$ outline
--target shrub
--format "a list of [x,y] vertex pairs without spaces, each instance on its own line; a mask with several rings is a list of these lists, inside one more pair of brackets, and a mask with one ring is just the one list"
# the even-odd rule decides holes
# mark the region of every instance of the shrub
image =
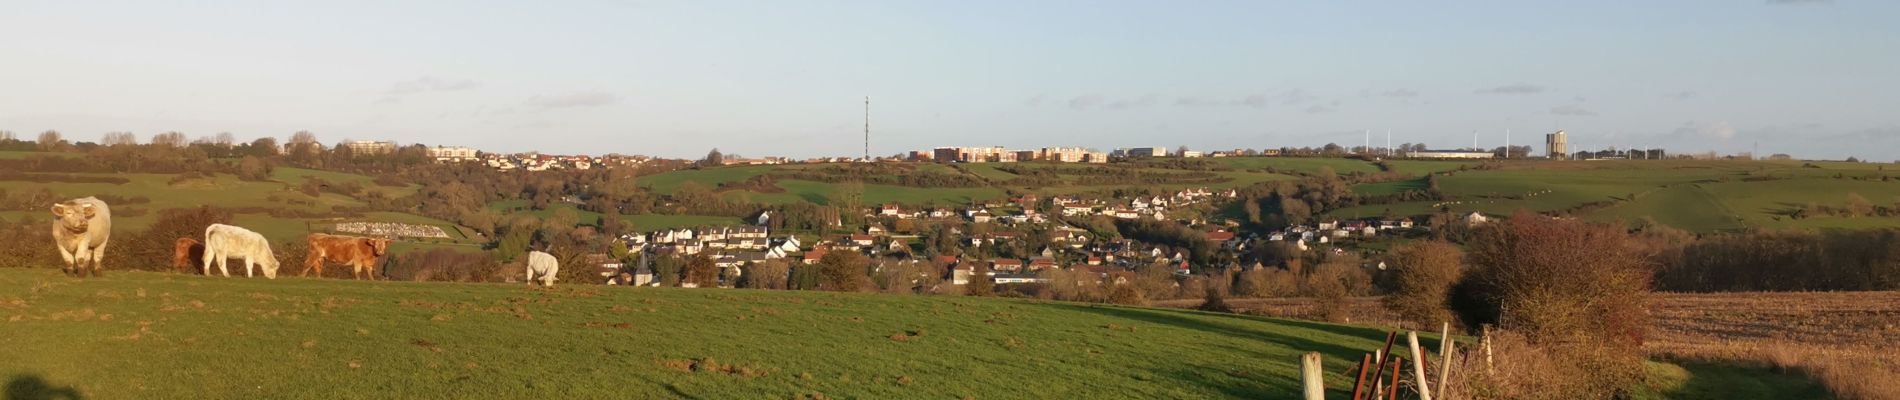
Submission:
[[861,254],[853,251],[832,251],[823,256],[818,262],[820,279],[818,286],[819,290],[850,292],[876,287],[869,282],[868,271],[870,260]]
[[1107,301],[1113,304],[1143,306],[1147,305],[1147,300],[1143,294],[1142,291],[1129,284],[1115,284],[1109,288],[1107,296]]
[[685,269],[685,282],[703,288],[717,287],[719,283],[719,268],[707,253],[701,253],[687,261]]
[[739,286],[744,288],[757,289],[786,289],[789,277],[790,267],[787,262],[780,260],[770,260],[763,263],[748,265],[743,268]]
[[1648,255],[1639,251],[1623,227],[1549,218],[1522,212],[1478,230],[1470,244],[1471,276],[1476,306],[1486,313],[1495,309],[1500,328],[1523,335],[1529,346],[1545,349],[1549,356],[1566,365],[1584,366],[1589,387],[1625,390],[1640,381],[1643,368],[1642,335],[1648,324],[1644,295],[1649,292],[1652,270]]
[[[105,265],[110,268],[161,271],[171,270],[170,262],[173,258],[176,240],[180,238],[190,238],[202,241],[206,227],[215,223],[231,223],[232,215],[229,211],[207,206],[161,210],[157,218],[150,227],[141,232],[113,238],[107,252]],[[192,272],[203,265],[194,266]]]
[[1448,300],[1451,287],[1458,281],[1462,273],[1463,251],[1451,243],[1436,241],[1425,241],[1400,245],[1392,250],[1386,261],[1387,265],[1393,276],[1393,286],[1391,292],[1382,299],[1384,305],[1405,320],[1414,323],[1413,327],[1429,327],[1435,322],[1455,322],[1448,308]]

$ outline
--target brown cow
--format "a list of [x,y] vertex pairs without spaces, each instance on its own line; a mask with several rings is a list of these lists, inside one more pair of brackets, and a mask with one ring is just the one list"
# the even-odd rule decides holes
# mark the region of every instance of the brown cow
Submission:
[[353,277],[360,279],[367,278],[373,280],[377,278],[377,268],[381,257],[385,255],[391,240],[384,238],[373,238],[315,233],[308,236],[309,251],[305,263],[307,268],[302,275],[307,276],[313,269],[320,278],[325,263],[331,262],[353,266]]
[[202,264],[202,259],[204,251],[204,246],[198,240],[191,238],[179,238],[176,240],[174,256],[172,267],[176,270],[182,271],[189,270],[197,270],[197,267]]

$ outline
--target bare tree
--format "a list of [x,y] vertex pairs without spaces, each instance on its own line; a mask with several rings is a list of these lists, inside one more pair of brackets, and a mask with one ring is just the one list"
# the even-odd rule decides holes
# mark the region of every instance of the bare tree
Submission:
[[14,133],[10,131],[0,130],[0,141],[9,141],[16,140],[16,137]]
[[219,132],[216,136],[213,142],[219,146],[228,148],[235,144],[236,140],[233,134],[229,132]]
[[186,143],[186,135],[180,132],[174,131],[168,131],[154,135],[150,142],[154,146],[173,148],[183,147]]
[[40,149],[43,151],[51,151],[57,149],[63,140],[61,134],[55,130],[47,130],[40,134],[37,141]]
[[316,143],[317,139],[313,132],[307,131],[299,131],[291,135],[288,140],[288,144],[299,144]]
[[134,133],[121,131],[106,132],[102,138],[100,144],[106,146],[130,146],[139,144]]

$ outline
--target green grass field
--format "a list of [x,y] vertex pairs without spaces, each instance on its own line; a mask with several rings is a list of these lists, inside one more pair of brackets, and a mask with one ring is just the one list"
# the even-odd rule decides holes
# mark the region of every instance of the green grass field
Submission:
[[[1292,398],[1298,391],[1297,355],[1311,350],[1323,353],[1329,398],[1347,397],[1354,361],[1382,343],[1383,331],[1360,327],[1226,314],[1014,299],[719,289],[681,289],[562,285],[552,289],[513,284],[372,282],[284,277],[275,280],[114,271],[103,278],[72,280],[51,269],[0,269],[1,371],[14,398],[258,398],[291,399],[424,398],[1021,398],[1153,399],[1160,398]],[[1812,379],[1755,368],[1651,362],[1651,379],[1634,399],[1761,399],[1829,397]],[[1423,346],[1437,348],[1436,335],[1422,334]],[[70,393],[70,397],[19,397]]]
[[638,177],[637,181],[640,186],[649,188],[656,192],[664,194],[671,194],[686,182],[696,182],[711,188],[723,183],[742,181],[771,171],[774,166],[731,166],[671,171],[654,175]]
[[1281,170],[1294,171],[1305,173],[1316,173],[1323,167],[1330,167],[1337,173],[1342,174],[1356,172],[1370,173],[1379,172],[1378,167],[1368,162],[1359,160],[1339,158],[1272,157],[1224,157],[1209,159],[1222,164],[1238,169],[1256,169],[1269,167]]
[[[740,218],[719,216],[644,214],[640,215],[623,215],[622,220],[631,224],[635,231],[644,232],[666,229],[709,226],[735,226],[745,224]],[[519,209],[527,206],[528,202],[520,200],[491,203],[489,208],[499,210],[513,210],[511,214],[519,214],[542,218],[546,218],[561,210],[567,210],[576,214],[580,224],[597,225],[603,214],[579,209],[570,204],[553,204],[542,210],[531,210]]]
[[[1593,202],[1615,202],[1613,206],[1588,212],[1582,216],[1598,221],[1652,219],[1665,224],[1697,232],[1735,231],[1749,228],[1852,229],[1900,226],[1900,218],[1858,217],[1821,217],[1795,220],[1786,215],[1800,205],[1809,203],[1838,207],[1846,205],[1849,194],[1858,194],[1875,204],[1900,204],[1900,181],[1882,181],[1879,177],[1900,177],[1900,171],[1889,171],[1879,164],[1814,162],[1812,168],[1801,162],[1697,161],[1593,161],[1589,162],[1517,162],[1499,170],[1477,170],[1439,174],[1441,191],[1457,199],[1445,205],[1455,212],[1482,212],[1506,216],[1518,210],[1545,211],[1562,210]],[[1334,217],[1345,218],[1375,216],[1389,212],[1399,215],[1419,215],[1434,212],[1430,201],[1352,207],[1331,212]],[[1354,192],[1367,195],[1389,194],[1411,189],[1424,189],[1424,180],[1357,185]],[[1869,177],[1873,180],[1857,180],[1852,177]]]
[[102,279],[72,280],[50,270],[0,269],[0,317],[10,320],[0,334],[0,372],[16,381],[30,377],[95,398],[785,398],[819,393],[839,398],[1282,398],[1296,392],[1298,354],[1322,351],[1333,395],[1344,395],[1352,362],[1384,338],[1378,330],[1307,322],[1180,311],[1017,300],[773,291],[562,286],[548,290],[513,284],[377,283],[333,280],[213,278],[141,272],[115,272]]
[[20,151],[0,151],[0,159],[23,159],[35,156],[70,157],[80,157],[84,155],[76,153],[54,152]]

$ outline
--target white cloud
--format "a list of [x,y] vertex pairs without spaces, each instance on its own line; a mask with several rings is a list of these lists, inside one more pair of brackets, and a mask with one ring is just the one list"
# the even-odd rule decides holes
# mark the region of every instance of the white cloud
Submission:
[[413,80],[397,82],[384,92],[385,94],[397,96],[429,92],[442,92],[468,90],[479,87],[480,83],[469,79],[448,80],[425,76]]
[[608,105],[616,102],[620,99],[615,95],[610,93],[594,91],[547,96],[535,96],[525,101],[526,105],[543,109],[562,108],[593,107]]
[[1497,87],[1477,90],[1473,93],[1484,94],[1531,94],[1542,93],[1549,90],[1542,86],[1525,83],[1518,83],[1516,84],[1503,85]]
[[1594,116],[1599,115],[1595,112],[1587,109],[1585,109],[1578,105],[1562,105],[1550,109],[1550,113],[1554,115],[1575,116]]
[[1699,121],[1688,121],[1676,129],[1673,133],[1678,136],[1683,137],[1694,138],[1717,139],[1725,140],[1734,138],[1736,134],[1736,129],[1731,126],[1725,121],[1705,122]]

